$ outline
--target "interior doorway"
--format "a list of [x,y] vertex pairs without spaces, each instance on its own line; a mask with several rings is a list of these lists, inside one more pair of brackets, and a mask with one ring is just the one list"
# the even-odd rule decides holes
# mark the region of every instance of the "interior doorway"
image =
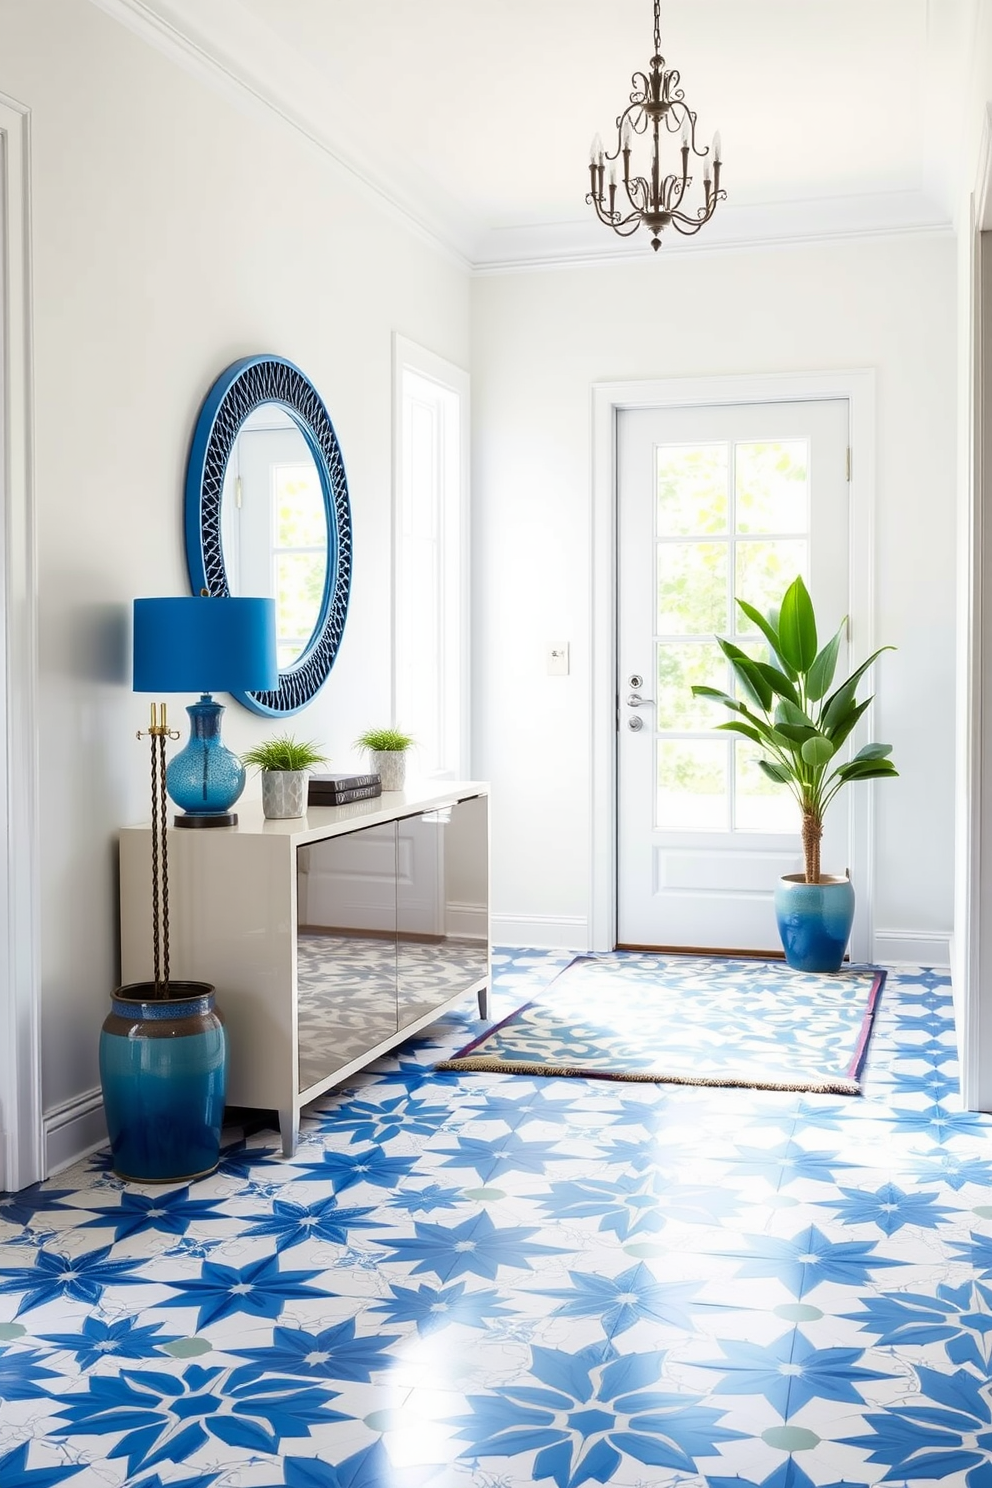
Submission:
[[[629,677],[652,675],[648,660],[629,665],[620,655],[620,555],[619,550],[620,454],[623,420],[627,415],[652,410],[681,417],[690,409],[821,403],[846,403],[851,454],[846,551],[836,559],[846,573],[851,651],[863,656],[873,649],[871,590],[875,452],[874,373],[869,369],[836,372],[674,379],[598,384],[593,387],[593,499],[591,540],[593,613],[592,862],[590,947],[605,951],[620,945],[619,866],[620,732],[625,729]],[[850,946],[851,959],[871,960],[871,788],[852,795],[848,848],[842,854],[859,889]],[[628,943],[693,945],[688,937],[668,940],[654,934]],[[644,773],[649,792],[657,788],[650,766]],[[792,839],[794,856],[799,854],[798,836]],[[734,942],[710,942],[729,949]]]
[[[693,683],[733,692],[731,669],[714,636],[725,637],[760,660],[770,660],[761,634],[736,603],[740,597],[765,614],[800,574],[830,635],[849,612],[848,401],[835,399],[621,411],[617,428],[618,614],[618,944],[631,947],[780,953],[772,899],[777,878],[802,868],[799,811],[790,792],[761,773],[757,745],[723,730],[728,714],[718,704],[692,696]],[[841,874],[850,866],[852,793],[846,793],[827,818],[822,853],[826,870]],[[838,662],[838,676],[845,676],[846,640]]]

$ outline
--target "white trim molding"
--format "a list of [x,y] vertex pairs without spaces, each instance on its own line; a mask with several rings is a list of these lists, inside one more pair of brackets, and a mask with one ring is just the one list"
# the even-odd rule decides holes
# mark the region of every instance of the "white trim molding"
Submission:
[[0,292],[0,343],[2,347],[0,418],[2,545],[0,625],[3,631],[0,697],[0,823],[5,849],[0,865],[0,946],[4,946],[3,973],[5,987],[0,990],[0,1189],[18,1190],[45,1177],[42,1120],[40,1024],[40,948],[38,926],[37,602],[33,481],[30,160],[30,120],[27,108],[0,94],[0,256],[3,265]]
[[61,1171],[94,1152],[109,1145],[101,1088],[97,1087],[44,1114],[45,1173],[49,1176]]
[[[763,374],[600,383],[592,386],[592,566],[589,646],[592,659],[592,768],[590,926],[591,948],[602,952],[616,946],[617,810],[616,722],[618,690],[616,616],[617,561],[616,544],[616,433],[618,412],[631,409],[844,399],[849,403],[852,459],[850,509],[849,570],[851,635],[859,655],[873,650],[873,544],[876,452],[875,375],[871,368],[807,373]],[[867,785],[852,812],[852,877],[859,888],[851,945],[852,957],[868,961],[872,949],[873,821],[871,784]]]
[[525,914],[494,914],[490,917],[493,947],[557,949],[579,952],[591,949],[588,920],[581,916],[544,916]]
[[902,929],[875,929],[874,936],[874,950],[871,959],[873,963],[886,967],[899,965],[918,967],[928,967],[943,971],[951,968],[951,931],[931,932]]

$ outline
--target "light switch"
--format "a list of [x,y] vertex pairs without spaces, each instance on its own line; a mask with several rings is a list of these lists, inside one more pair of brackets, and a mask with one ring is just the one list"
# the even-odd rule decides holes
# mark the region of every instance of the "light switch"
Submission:
[[569,643],[564,642],[550,643],[547,649],[547,671],[549,675],[563,676],[569,674]]

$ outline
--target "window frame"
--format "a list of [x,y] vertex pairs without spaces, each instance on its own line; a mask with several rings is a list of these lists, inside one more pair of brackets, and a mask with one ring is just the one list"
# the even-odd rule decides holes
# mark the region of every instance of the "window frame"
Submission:
[[428,779],[464,779],[470,776],[470,706],[469,683],[470,633],[469,577],[470,551],[470,381],[468,372],[396,332],[393,337],[393,445],[391,629],[392,635],[391,705],[395,726],[416,730],[412,720],[401,717],[400,677],[404,654],[408,597],[403,588],[403,511],[407,428],[404,415],[407,373],[436,386],[446,399],[456,399],[456,411],[445,431],[440,519],[438,525],[438,601],[444,616],[444,640],[435,659],[440,680],[443,760],[440,768],[425,768],[420,772]]

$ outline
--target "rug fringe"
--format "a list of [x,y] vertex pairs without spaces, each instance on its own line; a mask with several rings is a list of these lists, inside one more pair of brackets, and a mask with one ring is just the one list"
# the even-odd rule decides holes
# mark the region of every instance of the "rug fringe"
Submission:
[[667,1083],[690,1086],[723,1087],[821,1094],[860,1095],[860,1086],[855,1080],[841,1078],[825,1079],[821,1081],[799,1080],[759,1080],[733,1075],[699,1076],[642,1071],[626,1071],[606,1072],[579,1067],[503,1060],[481,1056],[439,1060],[434,1066],[436,1070],[484,1072],[577,1078],[587,1078],[646,1083]]

